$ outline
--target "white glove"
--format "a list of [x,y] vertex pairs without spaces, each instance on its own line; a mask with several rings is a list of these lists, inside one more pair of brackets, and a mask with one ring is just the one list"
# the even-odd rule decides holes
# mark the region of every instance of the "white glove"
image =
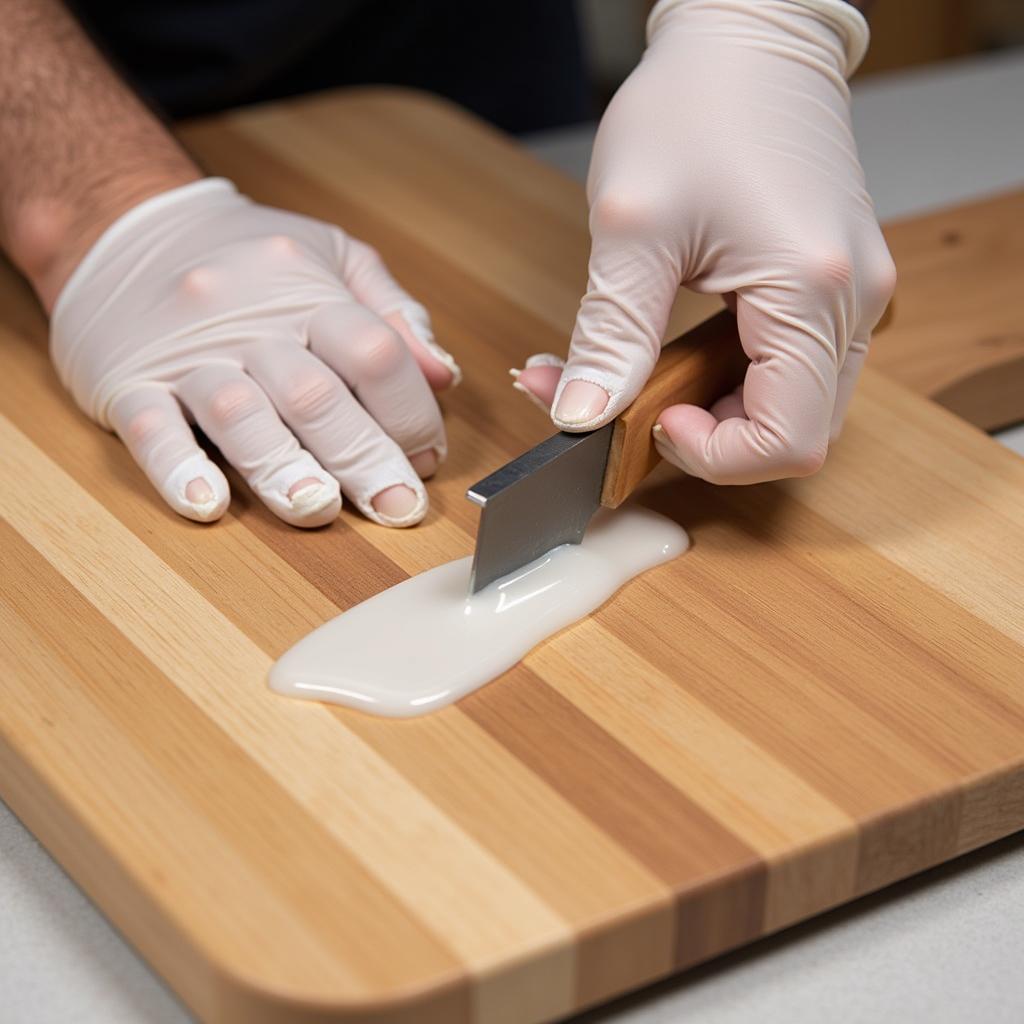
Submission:
[[434,343],[426,310],[398,287],[373,249],[325,223],[252,203],[224,179],[206,179],[151,198],[125,214],[104,233],[72,274],[53,309],[51,350],[60,377],[86,415],[118,433],[163,498],[181,515],[204,522],[219,518],[230,497],[225,476],[197,444],[185,416],[196,422],[272,511],[295,526],[318,526],[335,519],[341,504],[338,486],[371,519],[389,526],[410,526],[425,515],[428,500],[420,476],[429,476],[447,453],[442,418],[431,389],[457,382],[459,371],[452,358]]
[[895,272],[867,193],[852,134],[846,80],[864,53],[868,29],[860,13],[842,0],[660,0],[648,22],[649,47],[637,68],[615,96],[599,127],[588,182],[592,244],[588,290],[581,304],[564,373],[549,357],[531,361],[517,384],[554,408],[553,421],[563,430],[595,429],[623,410],[639,393],[657,360],[674,298],[681,282],[699,292],[722,293],[735,305],[743,348],[750,361],[743,386],[707,411],[683,404],[663,411],[655,437],[662,456],[692,474],[717,483],[750,483],[814,472],[837,434],[874,327],[893,291]]

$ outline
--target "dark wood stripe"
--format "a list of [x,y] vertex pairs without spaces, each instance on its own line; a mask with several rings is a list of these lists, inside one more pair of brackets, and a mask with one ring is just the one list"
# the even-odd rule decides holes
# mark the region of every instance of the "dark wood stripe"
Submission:
[[[210,453],[219,463],[229,480],[232,493],[231,511],[248,530],[329,600],[340,610],[348,608],[407,578],[408,574],[386,555],[352,528],[351,520],[361,515],[346,503],[339,519],[325,527],[311,530],[299,530],[279,519],[255,496],[241,477],[211,446]],[[274,645],[263,649],[275,656],[283,652]]]
[[[423,717],[395,721],[337,708],[336,715],[464,830],[532,888],[544,901],[576,928],[577,1003],[584,1005],[637,986],[658,976],[657,965],[664,965],[675,940],[674,916],[649,893],[646,905],[638,908],[635,898],[623,907],[623,887],[617,879],[604,879],[596,870],[587,897],[581,898],[575,875],[580,859],[593,861],[589,843],[569,840],[570,830],[563,828],[541,836],[551,823],[552,805],[561,806],[561,793],[548,804],[536,801],[530,788],[495,792],[489,772],[480,763],[478,727],[453,707]],[[613,905],[619,915],[614,931],[603,928],[604,916]],[[548,782],[525,768],[522,773],[537,789],[548,788]],[[483,739],[502,753],[508,752],[488,734]],[[509,786],[523,786],[518,780],[508,779]]]
[[755,852],[671,784],[521,664],[503,678],[460,702],[460,708],[677,892],[677,965],[687,965],[756,937],[762,930],[765,896],[765,864]]

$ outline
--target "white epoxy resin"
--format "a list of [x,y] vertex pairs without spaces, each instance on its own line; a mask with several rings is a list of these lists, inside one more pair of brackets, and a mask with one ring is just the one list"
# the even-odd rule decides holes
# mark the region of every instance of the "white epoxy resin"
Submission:
[[596,515],[582,544],[558,547],[517,572],[468,597],[469,557],[446,563],[393,586],[327,622],[286,652],[271,669],[270,686],[285,695],[344,704],[384,716],[413,716],[444,706],[485,684],[513,666],[539,642],[598,608],[629,579],[686,551],[689,543],[686,532],[672,520],[644,508],[629,507]]

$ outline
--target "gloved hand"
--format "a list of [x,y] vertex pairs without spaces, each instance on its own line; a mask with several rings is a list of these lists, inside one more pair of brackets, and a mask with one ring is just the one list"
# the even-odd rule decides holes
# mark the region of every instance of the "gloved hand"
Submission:
[[393,281],[375,251],[329,224],[252,203],[224,179],[205,179],[148,199],[117,220],[88,252],[61,292],[53,312],[51,350],[60,377],[86,415],[118,433],[160,494],[178,513],[201,522],[220,518],[230,500],[226,477],[197,444],[185,416],[197,423],[273,512],[295,526],[318,526],[335,519],[341,504],[338,486],[371,519],[389,526],[409,526],[424,517],[428,499],[420,478],[431,474],[446,454],[445,430],[432,390],[457,382],[460,373],[453,359],[434,343],[427,312]]
[[682,404],[663,411],[654,435],[662,456],[688,472],[716,483],[749,483],[811,473],[819,467],[839,429],[871,336],[894,287],[894,268],[874,215],[852,136],[846,79],[867,47],[867,27],[860,13],[842,0],[660,0],[649,17],[647,52],[605,113],[598,132],[588,182],[592,244],[588,288],[579,312],[564,373],[559,360],[547,355],[529,361],[516,383],[551,408],[558,428],[583,431],[602,425],[625,408],[641,390],[657,360],[676,291],[681,283],[699,292],[721,293],[735,306],[742,344],[750,363],[743,386],[707,410]]

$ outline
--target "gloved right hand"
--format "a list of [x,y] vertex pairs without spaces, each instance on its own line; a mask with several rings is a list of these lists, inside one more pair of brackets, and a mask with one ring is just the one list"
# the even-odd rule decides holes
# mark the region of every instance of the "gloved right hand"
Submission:
[[58,299],[52,315],[51,353],[62,381],[89,417],[118,433],[160,494],[180,514],[198,521],[216,520],[228,506],[229,492],[225,476],[198,445],[187,420],[197,423],[271,510],[294,526],[317,526],[334,520],[341,506],[340,488],[368,518],[388,526],[411,526],[425,516],[428,498],[420,477],[429,477],[446,455],[445,431],[433,391],[457,383],[461,373],[451,356],[435,344],[426,310],[396,284],[373,249],[328,224],[252,203],[224,179],[205,179],[145,200],[110,226],[73,272]]
[[592,245],[588,282],[565,363],[550,355],[530,360],[516,382],[550,409],[555,427],[575,431],[597,429],[636,399],[656,364],[679,285],[727,298],[736,310],[740,343],[749,361],[743,384],[707,410],[688,403],[662,409],[652,438],[661,456],[683,470],[716,484],[748,484],[814,473],[839,432],[874,329],[893,291],[896,273],[868,195],[853,136],[847,80],[865,50],[869,32],[862,14],[843,0],[658,0],[648,21],[649,48],[603,114],[588,177]]

